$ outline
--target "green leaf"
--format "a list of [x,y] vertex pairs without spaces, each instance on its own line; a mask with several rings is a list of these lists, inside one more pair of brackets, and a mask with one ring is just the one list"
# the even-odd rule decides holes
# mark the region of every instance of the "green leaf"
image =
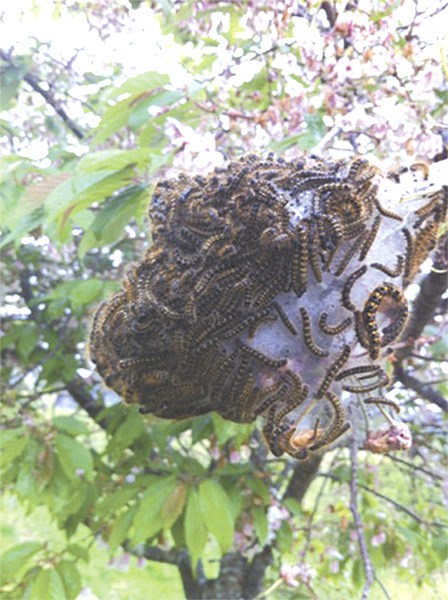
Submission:
[[58,571],[54,568],[41,570],[37,576],[32,586],[29,596],[30,600],[60,600],[65,598],[65,591],[63,583]]
[[53,423],[55,427],[59,430],[72,436],[83,435],[89,435],[89,430],[86,425],[74,417],[72,416],[57,416],[53,418]]
[[63,434],[57,434],[55,444],[60,465],[69,479],[78,479],[81,475],[85,476],[87,480],[93,480],[93,459],[91,453],[85,446],[74,439]]
[[290,148],[296,145],[300,147],[303,140],[309,138],[306,133],[293,134],[295,135],[288,136],[279,141],[274,141],[269,144],[268,147],[275,152],[281,154]]
[[295,498],[289,497],[283,501],[284,506],[294,515],[300,517],[298,518],[303,518],[303,509],[301,505]]
[[[68,180],[59,185],[50,193],[45,202],[45,209],[47,216],[47,229],[49,234],[56,235],[60,241],[64,241],[64,235],[71,234],[71,227],[67,234],[65,228],[70,217],[95,202],[102,202],[114,193],[130,184],[133,170],[127,168],[116,171],[110,169],[84,173],[76,173]],[[53,231],[51,227],[52,222],[57,222],[57,230]]]
[[14,66],[7,64],[1,66],[0,71],[0,86],[1,90],[0,99],[0,111],[8,110],[13,105],[13,101],[17,96],[19,92],[19,88],[27,71],[27,67],[24,65],[14,65]]
[[109,170],[99,172],[75,174],[69,179],[59,184],[48,196],[45,203],[48,216],[54,219],[79,197],[91,188],[100,182],[115,174],[115,170]]
[[77,544],[69,544],[71,545],[67,546],[66,551],[77,558],[82,560],[87,563],[89,560],[89,554],[88,550],[81,546]]
[[[127,97],[106,108],[101,120],[94,133],[93,142],[98,144],[104,141],[112,134],[116,132],[123,127],[130,124],[131,120],[132,114],[140,111],[140,104],[151,103],[151,98],[156,95],[155,92],[163,91],[160,87],[169,83],[169,76],[154,72],[148,72],[130,79],[118,88],[112,89],[109,95],[111,98],[127,94]],[[145,113],[144,120],[138,119],[141,123],[150,119],[146,105],[144,108]]]
[[161,515],[164,529],[169,529],[174,523],[183,511],[185,504],[187,488],[185,482],[180,482],[166,501],[163,506]]
[[292,546],[293,542],[293,537],[290,525],[287,521],[282,521],[281,525],[277,532],[276,540],[279,548],[281,552],[289,552]]
[[118,428],[113,437],[108,448],[116,452],[120,452],[125,448],[132,446],[136,439],[145,434],[146,428],[138,407],[134,406],[130,408],[124,421]]
[[113,149],[100,151],[86,154],[80,161],[78,167],[80,171],[89,172],[104,170],[120,170],[129,166],[135,166],[142,167],[151,162],[151,153],[146,149],[121,150]]
[[136,511],[137,507],[135,505],[129,509],[121,513],[116,519],[112,526],[108,540],[109,546],[112,553],[117,549],[124,540],[132,524]]
[[248,478],[247,482],[247,486],[251,489],[254,494],[260,497],[265,505],[269,503],[271,498],[271,494],[268,485],[259,479],[255,478]]
[[103,289],[103,282],[100,280],[92,278],[92,279],[77,282],[73,296],[70,297],[72,309],[76,310],[84,305],[89,305],[99,300]]
[[201,482],[199,489],[199,493],[203,518],[208,529],[215,537],[223,553],[227,552],[233,544],[234,534],[234,522],[230,500],[226,493],[218,482],[212,479],[208,479]]
[[167,106],[172,107],[179,100],[183,98],[184,94],[176,91],[163,91],[156,93],[150,92],[141,96],[141,100],[137,103],[134,109],[129,113],[128,124],[135,131],[148,122],[152,122],[153,118],[149,115],[148,108],[151,106],[165,107]]
[[145,205],[149,202],[148,189],[148,184],[142,184],[129,187],[123,190],[109,199],[102,210],[96,214],[90,226],[86,232],[80,246],[80,256],[83,257],[87,251],[93,247],[98,247],[114,243],[123,236],[125,227],[138,212],[143,201]]
[[50,293],[46,296],[45,300],[68,300],[75,311],[84,305],[89,305],[100,300],[103,296],[106,282],[96,278],[91,278],[87,280],[71,281],[66,281],[56,285]]
[[441,561],[444,561],[448,559],[448,536],[444,533],[437,533],[433,539],[432,546],[434,550],[438,554]]
[[364,581],[364,569],[362,560],[360,558],[356,558],[353,564],[352,573],[352,582],[355,588],[358,589],[361,587]]
[[150,486],[143,496],[134,519],[134,532],[131,539],[135,543],[140,543],[152,537],[162,529],[163,525],[161,517],[162,507],[174,490],[176,486],[176,479],[173,476],[162,478]]
[[35,323],[30,322],[22,325],[19,329],[19,336],[16,347],[19,354],[24,363],[26,362],[35,348],[37,342],[39,338],[39,332],[37,327]]
[[60,184],[70,178],[71,174],[66,172],[62,172],[54,175],[48,176],[42,173],[43,179],[36,183],[32,183],[25,188],[18,202],[8,210],[4,212],[2,223],[7,226],[10,230],[17,228],[20,222],[38,209],[42,208],[48,195]]
[[207,541],[207,527],[204,521],[201,508],[201,501],[197,490],[193,488],[189,492],[184,522],[184,531],[186,543],[191,556],[192,564],[195,570],[197,562],[201,556]]
[[325,134],[327,130],[327,126],[325,124],[323,120],[323,116],[319,113],[309,113],[305,115],[305,123],[306,121],[308,131],[314,136],[314,142],[316,145]]
[[8,549],[0,558],[0,575],[2,581],[7,581],[13,579],[16,574],[32,556],[42,549],[43,544],[39,542],[25,542]]
[[[56,569],[62,582],[66,594],[63,597],[69,600],[74,600],[79,594],[82,588],[81,577],[74,563],[64,559],[57,564]],[[62,600],[62,597],[61,598],[57,600]]]
[[38,209],[24,216],[13,230],[9,233],[4,238],[0,243],[0,249],[13,242],[18,245],[22,237],[31,231],[42,225],[45,220],[45,217],[43,209]]
[[110,93],[110,97],[115,97],[125,93],[133,95],[140,94],[147,91],[170,83],[170,79],[167,75],[153,71],[150,71],[143,73],[129,79],[117,88],[113,88]]
[[401,536],[403,538],[412,544],[412,545],[417,546],[422,541],[422,537],[420,533],[415,531],[410,528],[400,524],[396,524],[396,530]]
[[15,486],[15,493],[24,500],[32,505],[36,505],[38,502],[37,487],[35,472],[36,463],[41,450],[37,443],[34,439],[29,438],[26,447],[26,452],[21,453],[19,464],[19,471]]
[[114,513],[126,505],[128,501],[134,497],[139,491],[137,486],[130,486],[122,488],[110,495],[99,503],[97,507],[97,513],[100,518],[106,520]]
[[256,534],[260,545],[263,546],[266,541],[268,533],[268,523],[266,510],[261,507],[257,506],[253,508],[252,513],[253,521]]
[[24,429],[21,427],[10,430],[2,431],[0,438],[0,463],[2,469],[9,465],[14,460],[22,454],[28,442],[28,438]]
[[76,514],[82,508],[85,503],[87,499],[88,493],[88,486],[85,482],[81,482],[81,484],[76,486],[75,490],[73,492],[70,496],[70,501],[66,507],[64,513],[65,516]]

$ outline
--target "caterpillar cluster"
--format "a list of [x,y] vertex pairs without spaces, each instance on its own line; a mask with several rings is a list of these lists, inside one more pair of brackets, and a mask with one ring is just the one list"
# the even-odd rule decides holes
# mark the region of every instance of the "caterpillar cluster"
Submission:
[[149,210],[153,243],[140,262],[131,266],[120,290],[98,308],[93,321],[90,339],[90,355],[105,383],[130,403],[139,403],[142,411],[166,418],[181,419],[214,411],[234,422],[252,422],[261,414],[264,418],[264,434],[271,450],[277,457],[285,451],[299,459],[324,450],[350,429],[350,418],[341,397],[344,391],[354,394],[367,405],[391,403],[371,394],[389,384],[379,361],[401,334],[407,320],[408,308],[402,292],[436,243],[437,229],[446,208],[446,188],[421,201],[411,221],[406,215],[407,207],[391,208],[378,198],[379,171],[364,160],[327,162],[311,159],[289,162],[269,156],[264,159],[250,155],[204,177],[181,174],[178,179],[159,182]]

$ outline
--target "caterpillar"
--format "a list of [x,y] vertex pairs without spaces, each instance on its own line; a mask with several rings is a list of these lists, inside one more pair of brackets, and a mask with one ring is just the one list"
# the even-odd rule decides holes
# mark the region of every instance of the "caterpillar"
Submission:
[[401,273],[403,269],[404,263],[404,257],[401,255],[397,255],[397,262],[396,267],[392,269],[381,263],[377,262],[369,264],[371,267],[381,271],[388,276],[393,278],[398,277]]
[[351,290],[355,282],[367,272],[367,266],[363,265],[349,276],[346,281],[343,288],[341,296],[341,302],[343,307],[350,311],[354,312],[356,309],[355,305],[351,301],[350,296]]
[[365,240],[361,248],[359,257],[359,261],[363,261],[367,255],[378,233],[381,223],[381,219],[378,215],[374,221],[372,227]]
[[293,335],[297,335],[297,330],[292,322],[281,305],[277,302],[275,300],[272,304],[273,307],[276,311],[280,317],[281,320],[285,326],[290,332]]
[[349,392],[354,393],[366,393],[374,390],[381,387],[389,385],[390,381],[389,377],[385,373],[381,373],[382,377],[379,381],[376,381],[371,384],[358,386],[354,385],[342,385],[342,389]]
[[335,378],[335,381],[340,381],[345,378],[360,374],[368,373],[372,373],[377,374],[381,369],[381,367],[377,365],[358,365],[360,366],[353,367],[340,372]]
[[332,405],[334,412],[334,418],[332,424],[320,439],[319,439],[309,447],[309,451],[313,451],[327,447],[344,434],[350,427],[350,425],[347,421],[346,413],[339,398],[331,392],[327,391],[325,397],[330,403]]
[[236,346],[245,353],[263,364],[271,368],[279,368],[284,366],[288,363],[286,359],[273,359],[260,351],[246,344],[239,339],[236,339]]
[[347,344],[343,346],[341,351],[334,361],[327,370],[315,394],[318,399],[323,397],[328,390],[331,384],[334,380],[336,376],[341,368],[347,361],[351,353],[351,347]]
[[323,279],[322,271],[319,262],[320,258],[319,254],[320,248],[320,242],[317,230],[315,227],[311,234],[310,245],[310,251],[309,256],[311,268],[314,274],[315,278],[318,283],[322,283]]
[[393,219],[400,221],[404,220],[401,216],[383,207],[380,202],[378,198],[375,198],[375,205],[379,213],[384,216]]
[[328,335],[336,335],[344,331],[352,322],[352,318],[348,317],[338,324],[332,326],[328,325],[327,321],[328,317],[328,313],[325,312],[320,315],[319,321],[319,326],[322,331],[323,332]]
[[303,329],[304,341],[310,352],[316,356],[325,357],[329,355],[329,352],[318,347],[314,342],[312,338],[311,329],[311,322],[307,310],[303,307],[300,308],[300,313],[302,320]]
[[359,250],[363,242],[363,238],[360,234],[356,239],[341,258],[334,272],[335,277],[339,277],[343,273],[352,259],[356,254]]
[[370,397],[361,401],[365,404],[369,404],[384,405],[388,406],[392,408],[398,413],[401,411],[400,407],[395,401],[378,396],[379,397]]

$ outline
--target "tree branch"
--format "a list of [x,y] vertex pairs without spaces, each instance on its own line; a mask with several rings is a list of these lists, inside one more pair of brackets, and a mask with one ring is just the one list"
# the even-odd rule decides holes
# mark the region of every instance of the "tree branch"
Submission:
[[446,273],[447,263],[444,246],[441,240],[433,258],[434,269],[419,281],[420,290],[412,305],[410,313],[411,315],[402,337],[406,344],[395,351],[395,379],[399,381],[406,387],[411,389],[430,402],[440,407],[444,412],[448,412],[448,400],[427,384],[412,376],[403,365],[404,360],[411,355],[416,341],[422,334],[425,327],[433,317],[435,312],[440,304],[442,297],[446,290],[447,277]]
[[442,297],[446,290],[447,278],[446,272],[440,272],[437,270],[429,273],[419,281],[420,290],[412,305],[410,313],[411,316],[402,336],[402,338],[405,342],[404,346],[395,352],[395,357],[399,363],[412,352],[415,342],[421,335],[425,327],[432,318],[439,304]]
[[[43,88],[40,81],[35,76],[28,72],[23,75],[23,80],[35,91],[42,96],[45,100],[61,118],[67,126],[78,139],[84,139],[84,134],[81,130],[69,116],[65,110],[61,105],[52,92]],[[12,55],[4,50],[0,49],[0,58],[9,64],[11,67],[16,68]]]
[[142,556],[147,560],[166,564],[170,564],[177,567],[179,571],[186,599],[198,599],[202,597],[201,592],[201,587],[194,575],[191,566],[191,562],[189,554],[187,550],[165,550],[155,546],[145,545],[142,554],[126,542],[121,545],[125,551],[133,555],[141,557]]
[[440,407],[444,412],[448,412],[448,400],[432,388],[430,385],[423,382],[413,376],[401,365],[395,367],[395,379],[401,382],[406,387],[411,389],[416,392],[419,396]]
[[101,399],[96,399],[88,389],[83,380],[79,376],[66,384],[66,389],[81,408],[83,408],[94,421],[104,429],[107,429],[107,419],[99,419],[98,415],[103,411],[105,407]]
[[324,456],[311,456],[307,461],[298,462],[294,465],[294,469],[286,490],[284,494],[284,498],[291,497],[300,502],[302,501],[305,494],[318,472],[319,467]]

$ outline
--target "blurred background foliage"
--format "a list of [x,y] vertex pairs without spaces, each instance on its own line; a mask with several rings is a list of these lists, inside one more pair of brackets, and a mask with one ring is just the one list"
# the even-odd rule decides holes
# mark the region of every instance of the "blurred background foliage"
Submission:
[[[432,161],[447,158],[447,68],[441,27],[448,10],[439,2],[366,0],[355,2],[249,1],[29,0],[3,8],[0,132],[1,136],[2,362],[2,593],[5,598],[284,598],[356,598],[362,593],[366,568],[349,504],[353,467],[346,448],[328,453],[320,464],[303,465],[269,455],[256,427],[238,426],[213,415],[180,422],[160,421],[123,406],[115,394],[105,389],[89,362],[86,342],[89,320],[97,303],[119,288],[127,265],[151,244],[150,226],[144,218],[156,178],[176,175],[182,169],[201,173],[243,153],[273,151],[289,159],[315,150],[337,158],[367,153],[387,167],[419,160]],[[412,428],[415,444],[406,455],[377,458],[359,453],[357,501],[376,578],[370,598],[441,598],[445,582],[442,568],[447,552],[443,471],[446,355],[441,326],[446,300],[441,291],[424,317],[420,336],[401,356],[394,396],[404,405],[403,417]]]

